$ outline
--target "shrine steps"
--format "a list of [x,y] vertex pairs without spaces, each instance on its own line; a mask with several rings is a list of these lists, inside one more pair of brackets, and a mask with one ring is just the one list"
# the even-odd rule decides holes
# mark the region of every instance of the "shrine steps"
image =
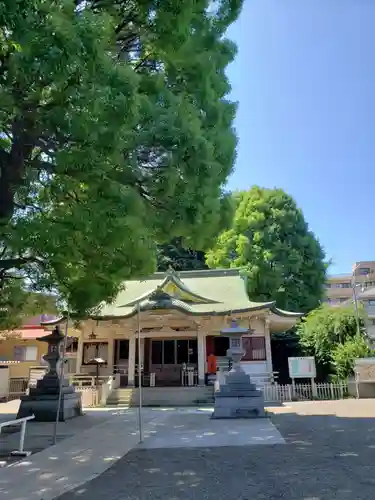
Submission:
[[[214,388],[211,386],[204,386],[200,387],[148,387],[142,388],[142,402],[143,406],[154,407],[166,406],[173,407],[179,407],[205,405],[212,405],[214,401]],[[107,406],[138,406],[139,402],[139,392],[138,388],[120,388],[112,391],[107,401]]]

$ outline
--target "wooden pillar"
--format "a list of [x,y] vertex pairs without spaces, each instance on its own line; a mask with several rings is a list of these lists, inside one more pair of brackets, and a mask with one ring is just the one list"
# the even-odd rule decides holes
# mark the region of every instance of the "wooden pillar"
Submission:
[[107,353],[108,358],[107,361],[108,375],[112,375],[114,370],[114,340],[112,336],[108,338],[108,349]]
[[142,366],[143,364],[143,368],[144,370],[145,357],[144,359],[145,347],[145,338],[141,338],[140,341],[141,346],[140,347],[141,352],[140,353],[140,362]]
[[267,373],[268,371],[270,381],[274,380],[273,379],[273,368],[272,359],[271,340],[270,325],[270,321],[267,317],[265,320],[265,347],[266,353]]
[[79,374],[81,373],[82,360],[83,356],[83,341],[84,335],[82,331],[80,334],[80,336],[78,339],[77,357],[76,360],[76,373]]
[[130,386],[134,386],[135,380],[135,363],[136,343],[136,339],[134,335],[129,339],[129,348],[128,369],[128,385]]
[[205,385],[206,362],[206,334],[203,333],[198,331],[197,334],[198,357],[198,381],[199,385]]

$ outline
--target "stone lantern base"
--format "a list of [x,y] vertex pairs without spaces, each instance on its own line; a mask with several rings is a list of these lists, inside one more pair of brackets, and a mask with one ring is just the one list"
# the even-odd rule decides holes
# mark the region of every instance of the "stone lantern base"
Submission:
[[264,406],[264,397],[262,392],[256,388],[256,385],[251,382],[250,377],[242,370],[233,370],[226,377],[226,383],[220,386],[220,390],[215,393],[215,400],[214,411],[211,418],[215,419],[234,418],[258,418],[266,416]]
[[[52,387],[42,383],[46,379],[41,379],[35,389],[30,389],[30,395],[21,396],[21,402],[18,413],[17,418],[21,418],[35,414],[35,421],[50,422],[55,421],[58,409],[59,390],[58,386]],[[82,415],[81,393],[75,391],[74,387],[64,383],[62,391],[59,417],[59,421],[64,421],[71,418]]]

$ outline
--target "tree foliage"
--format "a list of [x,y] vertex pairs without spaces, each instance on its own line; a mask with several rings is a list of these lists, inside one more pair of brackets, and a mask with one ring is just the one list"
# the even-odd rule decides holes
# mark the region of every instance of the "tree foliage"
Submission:
[[344,380],[353,375],[354,373],[354,369],[355,359],[371,356],[371,351],[368,344],[362,335],[357,335],[349,339],[343,344],[338,344],[334,349],[332,355],[332,361],[336,375],[339,380]]
[[167,244],[159,245],[157,249],[157,269],[160,271],[167,271],[170,267],[177,271],[192,270],[206,269],[207,267],[205,260],[205,253],[202,251],[186,248],[178,237]]
[[205,250],[207,250],[208,246],[213,244],[220,231],[224,230],[231,226],[233,220],[235,205],[232,197],[229,193],[222,196],[221,213],[217,224],[206,233],[206,237],[203,241],[203,245],[199,249],[190,245],[194,245],[194,237],[189,236],[182,238],[175,238],[169,242],[164,244],[158,245],[157,250],[157,269],[160,271],[165,271],[170,267],[176,270],[194,270],[207,269]]
[[25,320],[31,317],[43,314],[50,314],[54,315],[58,313],[57,301],[55,296],[41,293],[32,292],[24,289],[19,279],[7,280],[7,284],[0,296],[0,334],[2,338],[5,331],[10,331],[17,327]]
[[242,267],[247,277],[248,293],[251,300],[262,301],[275,300],[279,308],[305,312],[317,307],[323,295],[326,275],[326,267],[324,251],[315,236],[310,230],[301,210],[297,206],[293,198],[280,189],[266,189],[255,186],[248,191],[235,193],[234,198],[237,206],[232,227],[221,233],[215,245],[207,254],[208,267]]
[[162,2],[151,0],[97,0],[85,2],[64,0],[5,0],[0,6],[0,281],[4,295],[13,291],[12,278],[22,276],[37,289],[57,289],[77,313],[83,313],[97,304],[114,296],[124,279],[153,271],[156,261],[154,241],[163,243],[177,237],[188,237],[190,243],[203,247],[220,225],[226,203],[223,188],[234,162],[236,139],[232,126],[236,106],[226,98],[230,87],[224,71],[235,55],[235,46],[225,38],[225,30],[239,16],[242,0],[220,0],[213,4],[208,0],[170,0]]
[[324,305],[312,311],[298,325],[299,342],[306,353],[314,356],[319,364],[325,367],[327,372],[337,371],[340,374],[349,369],[353,362],[355,354],[362,352],[361,350],[366,343],[360,339],[364,330],[364,315],[363,308],[359,308],[361,334],[358,335],[355,311],[352,306],[340,307],[333,307]]

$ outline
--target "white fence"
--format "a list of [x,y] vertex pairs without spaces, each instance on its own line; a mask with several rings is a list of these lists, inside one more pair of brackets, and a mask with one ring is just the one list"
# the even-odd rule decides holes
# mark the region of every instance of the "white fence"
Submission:
[[305,401],[312,400],[336,400],[343,399],[348,393],[348,386],[346,382],[340,383],[317,383],[313,385],[309,384],[282,385],[280,384],[265,384],[261,389],[263,390],[266,403],[267,402]]

